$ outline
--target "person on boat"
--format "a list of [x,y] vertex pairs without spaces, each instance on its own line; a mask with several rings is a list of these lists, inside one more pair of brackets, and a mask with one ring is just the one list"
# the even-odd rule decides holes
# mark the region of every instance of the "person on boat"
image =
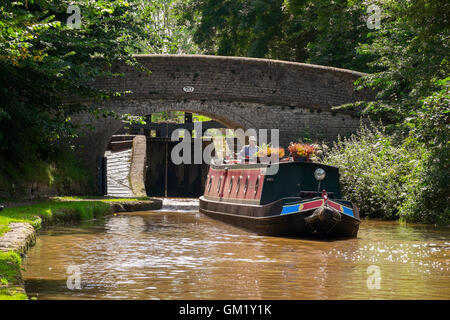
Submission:
[[256,155],[259,150],[259,148],[256,144],[257,140],[255,136],[250,136],[249,139],[249,145],[247,145],[243,146],[241,150],[237,153],[237,157],[241,159],[248,159],[253,162],[254,160],[256,163]]

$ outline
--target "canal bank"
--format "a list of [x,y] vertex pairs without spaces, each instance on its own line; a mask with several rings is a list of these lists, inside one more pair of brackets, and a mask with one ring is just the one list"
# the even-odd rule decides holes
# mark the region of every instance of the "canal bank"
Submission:
[[21,275],[22,259],[27,253],[29,248],[36,243],[36,232],[43,227],[65,224],[69,224],[85,220],[90,220],[118,212],[127,212],[151,210],[156,210],[162,208],[162,200],[145,198],[121,199],[53,198],[29,205],[22,205],[18,203],[10,203],[0,214],[0,300],[15,299],[27,299]]

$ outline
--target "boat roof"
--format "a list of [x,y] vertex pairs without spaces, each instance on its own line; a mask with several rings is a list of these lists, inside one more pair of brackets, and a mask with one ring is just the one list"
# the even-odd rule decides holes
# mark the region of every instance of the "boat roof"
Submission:
[[252,168],[263,168],[268,167],[268,166],[277,164],[278,165],[296,164],[298,166],[306,166],[304,167],[313,166],[318,166],[332,169],[339,170],[339,168],[335,166],[332,166],[317,162],[300,162],[290,161],[286,161],[284,162],[279,162],[270,164],[266,163],[233,163],[215,164],[211,163],[210,166],[216,169],[223,169],[227,167],[240,168],[244,169],[245,168],[251,169]]

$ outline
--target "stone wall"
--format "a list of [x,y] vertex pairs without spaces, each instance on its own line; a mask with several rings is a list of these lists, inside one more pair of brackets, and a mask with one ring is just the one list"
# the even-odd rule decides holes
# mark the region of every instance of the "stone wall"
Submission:
[[7,190],[0,190],[0,198],[9,198],[29,200],[33,199],[42,198],[46,198],[54,196],[69,195],[82,195],[87,186],[79,183],[73,182],[64,184],[50,185],[48,183],[38,182],[28,182],[20,185],[16,185]]

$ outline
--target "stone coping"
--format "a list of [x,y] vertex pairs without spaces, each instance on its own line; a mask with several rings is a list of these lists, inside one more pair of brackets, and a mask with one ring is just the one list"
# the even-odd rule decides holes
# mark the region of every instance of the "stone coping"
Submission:
[[276,59],[258,58],[251,57],[229,56],[210,55],[192,54],[183,54],[179,55],[171,54],[135,54],[132,56],[138,59],[153,58],[186,59],[186,58],[191,59],[217,61],[236,61],[249,62],[270,64],[274,64],[290,66],[295,66],[313,69],[318,69],[336,72],[341,73],[346,73],[354,75],[361,77],[368,74],[361,72],[348,69],[327,66],[321,65],[304,63],[292,61],[280,60]]
[[10,251],[14,251],[21,254],[22,256],[25,255],[28,250],[28,248],[34,245],[36,240],[36,231],[33,226],[29,223],[22,223],[14,222],[16,223],[11,223],[7,226],[11,229],[0,237],[0,251],[6,252]]

